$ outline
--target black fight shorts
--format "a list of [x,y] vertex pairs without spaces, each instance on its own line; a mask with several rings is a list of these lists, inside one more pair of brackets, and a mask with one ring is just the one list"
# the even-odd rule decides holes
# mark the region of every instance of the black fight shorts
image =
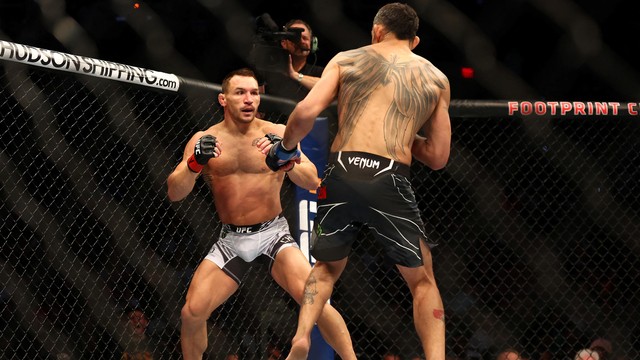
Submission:
[[[311,243],[311,253],[315,259],[322,261],[336,261],[348,256],[360,229],[365,226],[370,229],[377,242],[381,244],[387,257],[396,264],[408,267],[417,267],[423,264],[420,248],[420,241],[427,241],[424,226],[410,181],[410,167],[390,159],[363,152],[339,152],[330,154],[329,160],[319,192],[317,214],[315,220],[315,229]],[[427,246],[436,246],[433,242]]]

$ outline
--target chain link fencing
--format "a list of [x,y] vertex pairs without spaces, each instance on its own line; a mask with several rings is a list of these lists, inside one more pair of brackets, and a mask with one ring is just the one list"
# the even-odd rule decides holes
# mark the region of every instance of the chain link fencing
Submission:
[[[191,196],[172,204],[166,197],[166,178],[181,159],[184,144],[193,133],[223,118],[216,100],[218,85],[187,86],[177,93],[88,76],[52,71],[0,60],[0,173],[2,246],[0,253],[0,348],[5,359],[50,359],[65,353],[72,359],[120,359],[124,350],[139,342],[131,333],[130,310],[139,308],[149,320],[145,341],[154,346],[156,359],[179,359],[179,316],[191,275],[212,244],[220,228],[208,187],[199,180]],[[540,359],[545,351],[553,354],[553,360],[570,358],[597,337],[612,340],[614,356],[640,357],[640,297],[637,276],[640,272],[640,124],[635,116],[530,117],[479,115],[462,115],[454,100],[452,107],[453,144],[450,162],[444,170],[432,171],[415,163],[412,167],[412,180],[430,237],[441,244],[433,250],[436,275],[447,312],[447,353],[460,359],[493,359],[500,348],[515,347],[531,359]],[[413,326],[411,296],[396,269],[385,262],[376,244],[363,232],[331,301],[346,319],[359,359],[379,359],[390,350],[406,358],[422,351]],[[249,272],[242,287],[209,319],[209,359],[222,359],[227,352],[237,352],[241,359],[260,359],[277,349],[286,354],[297,323],[297,305],[271,280],[265,264],[257,264]],[[291,105],[265,95],[259,108],[267,119],[284,124]],[[286,183],[281,196],[293,231],[296,227],[293,185]]]

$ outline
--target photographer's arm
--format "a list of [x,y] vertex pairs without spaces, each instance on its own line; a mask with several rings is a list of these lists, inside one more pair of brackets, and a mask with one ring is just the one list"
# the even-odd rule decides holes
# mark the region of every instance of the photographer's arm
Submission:
[[290,73],[290,77],[295,80],[297,81],[306,88],[310,90],[318,81],[321,78],[315,76],[307,75],[301,74],[303,73],[293,72],[295,73]]
[[295,70],[293,64],[292,56],[290,54],[289,59],[289,67],[288,76],[292,79],[300,83],[301,85],[310,90],[318,81],[321,78],[313,76],[304,74]]

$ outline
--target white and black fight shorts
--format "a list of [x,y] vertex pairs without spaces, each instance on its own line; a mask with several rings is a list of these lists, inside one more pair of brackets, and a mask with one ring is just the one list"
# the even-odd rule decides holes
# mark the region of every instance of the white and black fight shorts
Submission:
[[205,259],[213,262],[240,285],[243,276],[257,258],[262,257],[268,259],[268,268],[270,272],[276,256],[283,248],[292,247],[299,247],[290,233],[288,223],[284,217],[279,216],[271,220],[258,224],[246,226],[240,226],[229,224],[223,224],[218,241],[213,245]]

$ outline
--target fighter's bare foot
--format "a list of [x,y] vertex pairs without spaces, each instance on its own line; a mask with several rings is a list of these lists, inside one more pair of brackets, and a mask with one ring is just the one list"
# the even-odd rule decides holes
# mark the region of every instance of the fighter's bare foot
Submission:
[[287,356],[286,360],[306,360],[307,358],[310,347],[310,340],[307,338],[301,338],[297,339],[292,339],[292,346],[288,356]]

